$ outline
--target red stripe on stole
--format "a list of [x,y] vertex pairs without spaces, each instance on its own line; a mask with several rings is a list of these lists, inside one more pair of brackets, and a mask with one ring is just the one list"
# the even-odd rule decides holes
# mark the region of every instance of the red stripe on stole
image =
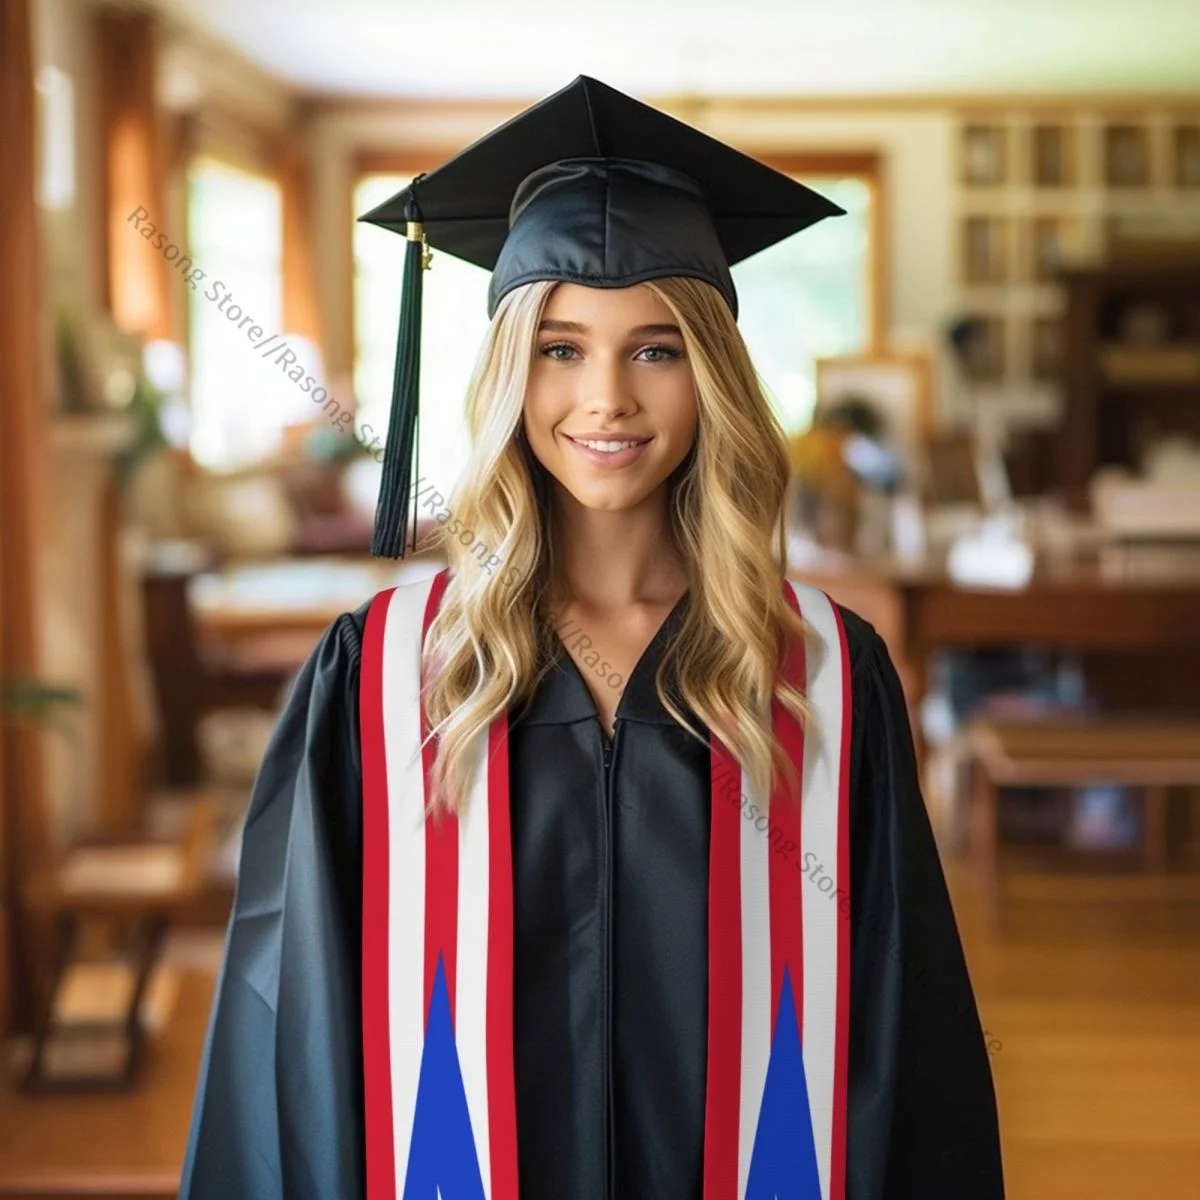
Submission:
[[737,1200],[740,1108],[742,999],[741,860],[741,767],[715,733],[710,732],[711,794],[710,871],[708,926],[709,988],[707,1046],[708,1062],[704,1149],[704,1200]]
[[[779,779],[772,794],[770,808],[770,855],[769,870],[771,973],[771,1036],[774,1040],[785,967],[789,970],[799,1036],[803,1039],[803,947],[801,845],[801,794],[789,791],[787,779]],[[799,721],[774,698],[772,704],[773,729],[790,761],[795,764],[802,780],[804,756],[804,731]],[[802,640],[792,640],[788,645],[783,667],[783,676],[803,693],[807,691],[805,647]],[[799,612],[791,587],[785,583],[782,588],[794,611]]]
[[514,932],[512,856],[510,822],[508,735],[507,714],[502,714],[492,721],[488,734],[488,777],[489,885],[487,993],[487,1071],[492,1200],[518,1200],[518,1184],[514,1052],[513,1042]]
[[360,674],[360,734],[362,761],[363,819],[362,999],[366,1164],[366,1191],[371,1200],[395,1200],[395,1182],[388,989],[389,926],[389,831],[382,681],[384,631],[393,588],[377,593],[369,607],[364,629]]
[[[425,913],[424,1018],[427,1025],[439,953],[443,961],[451,1019],[455,1019],[458,899],[458,823],[456,815],[448,814],[425,820],[426,865],[425,876]],[[430,732],[424,702],[424,683],[422,679],[420,717],[425,804],[431,795],[431,774],[436,748],[434,741],[425,741]],[[448,568],[436,575],[428,597],[422,627],[422,646],[431,623],[439,608],[448,577]]]
[[[455,1017],[458,896],[458,821],[454,815],[442,815],[425,821],[426,854],[425,901],[425,972],[424,1015],[427,1024],[439,953],[442,957],[452,1023]],[[425,771],[428,779],[430,753],[425,752]]]
[[830,599],[836,621],[841,652],[843,717],[839,785],[838,838],[837,847],[838,885],[846,902],[838,901],[836,1018],[830,1189],[830,1200],[844,1200],[847,1150],[847,1114],[850,954],[850,879],[849,780],[851,749],[852,697],[848,644],[842,620],[836,604]]

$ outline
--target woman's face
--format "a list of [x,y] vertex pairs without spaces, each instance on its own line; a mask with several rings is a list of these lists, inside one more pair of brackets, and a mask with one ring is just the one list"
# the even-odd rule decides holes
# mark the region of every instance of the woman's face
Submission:
[[670,308],[643,284],[621,289],[594,288],[559,282],[550,295],[536,339],[523,415],[524,433],[536,458],[567,492],[585,508],[614,511],[635,507],[657,490],[687,455],[696,436],[698,415],[693,377],[681,334]]

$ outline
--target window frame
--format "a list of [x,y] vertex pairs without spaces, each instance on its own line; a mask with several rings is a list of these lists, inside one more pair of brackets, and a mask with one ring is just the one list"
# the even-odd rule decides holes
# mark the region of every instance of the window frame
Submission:
[[881,155],[876,152],[785,152],[757,155],[764,164],[791,176],[854,178],[862,182],[869,190],[871,203],[868,237],[866,292],[867,344],[863,352],[874,356],[883,353],[884,332],[888,327],[887,255],[885,251],[885,194],[883,186]]

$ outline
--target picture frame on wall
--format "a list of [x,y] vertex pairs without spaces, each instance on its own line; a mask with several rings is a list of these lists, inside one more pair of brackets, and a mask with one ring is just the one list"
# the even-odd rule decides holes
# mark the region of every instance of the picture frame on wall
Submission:
[[1059,124],[1048,123],[1036,125],[1033,130],[1031,176],[1035,186],[1053,188],[1069,186],[1075,182],[1075,155],[1074,130]]
[[1029,229],[1031,258],[1030,277],[1037,282],[1055,282],[1062,268],[1077,255],[1078,229],[1074,219],[1057,216],[1039,216],[1032,220]]
[[1116,187],[1143,187],[1148,185],[1150,177],[1149,146],[1148,132],[1143,126],[1115,122],[1105,128],[1105,168],[1107,184]]
[[931,437],[928,450],[928,470],[924,496],[931,505],[956,505],[967,504],[982,508],[985,500],[979,477],[974,431],[948,431]]
[[1003,126],[979,123],[966,124],[963,130],[961,149],[961,178],[963,183],[969,186],[996,186],[1004,183],[1006,175],[1006,145],[1005,130]]
[[968,284],[988,284],[1004,282],[1008,276],[1008,223],[1005,218],[985,215],[970,215],[964,218],[962,228],[962,276]]
[[925,459],[925,451],[932,429],[932,364],[929,355],[916,352],[886,352],[876,355],[868,354],[818,358],[815,365],[817,398],[814,416],[818,419],[833,407],[850,399],[866,400],[882,419],[885,431],[884,439],[902,459],[909,471],[920,472]]

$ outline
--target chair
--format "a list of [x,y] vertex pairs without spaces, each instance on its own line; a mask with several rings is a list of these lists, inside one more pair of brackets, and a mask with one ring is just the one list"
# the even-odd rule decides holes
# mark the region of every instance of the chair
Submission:
[[1169,867],[1168,814],[1169,788],[1200,785],[1200,719],[1117,715],[1043,719],[988,717],[977,719],[968,729],[973,781],[973,852],[981,888],[985,918],[992,930],[999,930],[1001,898],[999,800],[1002,790],[1014,787],[1074,788],[1099,782],[1135,788],[1141,798],[1143,819],[1140,858],[1144,872],[1158,875]]
[[221,710],[233,710],[233,721],[241,721],[240,711],[249,708],[273,715],[278,712],[288,683],[312,647],[312,639],[265,635],[242,647],[211,647],[203,644],[188,598],[188,584],[203,564],[197,560],[174,563],[161,554],[150,557],[141,580],[148,664],[161,723],[161,740],[158,750],[161,778],[168,787],[188,787],[202,780],[204,773],[198,732],[202,719]]
[[[143,994],[169,923],[197,902],[205,889],[223,810],[218,797],[191,797],[183,830],[172,839],[111,836],[76,842],[52,867],[34,875],[25,888],[26,913],[54,933],[57,953],[39,1006],[40,1016],[24,1087],[31,1091],[102,1089],[127,1086],[135,1076],[142,1039],[139,1015]],[[110,936],[114,928],[124,931],[127,957],[113,955]],[[99,932],[104,955],[85,957],[87,934],[95,941]]]

